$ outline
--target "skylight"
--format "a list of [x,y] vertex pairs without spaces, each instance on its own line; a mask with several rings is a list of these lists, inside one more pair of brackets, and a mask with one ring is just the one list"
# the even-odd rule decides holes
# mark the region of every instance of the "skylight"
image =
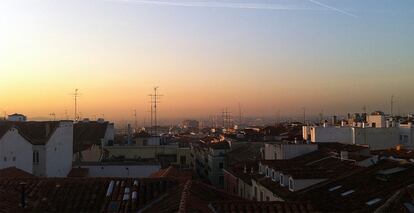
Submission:
[[365,203],[370,206],[375,204],[380,201],[382,200],[380,198],[376,198],[371,200]]
[[341,196],[346,196],[355,192],[354,190],[350,190],[348,191],[347,191],[341,194]]
[[342,186],[343,185],[340,185],[333,187],[329,189],[329,192],[331,192],[341,188]]

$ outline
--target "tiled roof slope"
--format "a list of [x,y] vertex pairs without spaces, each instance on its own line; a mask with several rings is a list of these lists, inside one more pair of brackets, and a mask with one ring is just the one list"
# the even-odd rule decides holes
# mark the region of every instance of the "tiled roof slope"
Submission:
[[56,121],[39,122],[35,121],[27,122],[20,122],[2,121],[4,122],[0,122],[0,126],[4,126],[1,128],[10,128],[10,126],[14,127],[18,129],[19,133],[23,136],[31,143],[35,145],[43,145],[47,143],[49,139],[53,134],[58,127],[60,122]]
[[27,172],[22,170],[15,167],[7,167],[9,168],[0,169],[0,178],[14,178],[31,177],[35,177],[35,176]]
[[328,183],[324,183],[316,185],[309,190],[305,190],[296,194],[295,200],[311,201],[314,207],[321,211],[338,212],[367,211],[373,211],[382,205],[394,194],[405,187],[414,183],[414,164],[387,160],[381,160],[377,164],[342,177]]
[[243,199],[230,194],[220,189],[218,189],[212,186],[198,181],[188,180],[187,182],[182,184],[178,187],[171,191],[167,192],[166,196],[162,198],[159,202],[155,203],[149,208],[143,212],[212,212],[209,206],[212,202],[227,200],[228,201],[238,201]]
[[26,183],[25,192],[27,199],[27,208],[19,208],[17,212],[59,212],[63,213],[68,212],[130,212],[140,210],[162,194],[168,189],[177,185],[175,180],[163,178],[140,179],[124,178],[24,178],[0,179],[0,197],[11,197],[20,196],[16,199],[11,199],[8,203],[0,202],[0,208],[6,212],[10,212],[19,206],[20,199],[21,183]]
[[73,136],[74,140],[74,152],[78,152],[84,150],[88,148],[92,145],[95,144],[99,144],[101,143],[101,139],[105,137],[106,130],[109,123],[107,122],[102,122],[102,123],[94,121],[89,121],[91,122],[79,122],[74,124]]

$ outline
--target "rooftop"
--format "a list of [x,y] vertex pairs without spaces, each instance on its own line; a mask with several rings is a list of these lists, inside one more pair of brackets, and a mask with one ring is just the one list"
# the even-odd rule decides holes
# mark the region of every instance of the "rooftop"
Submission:
[[59,127],[59,121],[35,122],[36,121],[24,122],[0,121],[0,138],[12,127],[17,129],[22,136],[27,140],[34,145],[43,145],[47,143],[49,139],[53,134],[55,130]]
[[[167,189],[176,186],[176,180],[165,178],[138,179],[126,178],[29,178],[3,178],[0,182],[0,197],[8,197],[7,202],[0,202],[0,210],[6,212],[11,212],[12,210],[16,212],[110,212],[124,212],[137,211],[143,208],[167,191]],[[22,187],[21,183],[25,183],[25,190],[27,203],[27,207],[23,209],[19,207],[20,198],[20,194]]]
[[348,212],[355,211],[372,211],[384,204],[390,197],[402,188],[414,183],[414,165],[411,163],[404,163],[388,160],[382,160],[375,165],[343,175],[328,183],[319,184],[307,190],[303,190],[298,196],[299,200],[309,200],[320,211],[344,211]]

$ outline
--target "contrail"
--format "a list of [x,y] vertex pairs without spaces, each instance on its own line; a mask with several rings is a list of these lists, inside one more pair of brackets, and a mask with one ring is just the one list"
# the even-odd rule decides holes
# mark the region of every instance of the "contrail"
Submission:
[[[306,10],[321,11],[321,9],[310,8],[306,7],[300,7],[292,5],[271,4],[259,3],[245,3],[223,2],[217,2],[209,1],[211,2],[193,1],[186,2],[170,1],[162,1],[156,0],[152,1],[148,0],[109,0],[107,1],[122,2],[134,3],[141,4],[156,5],[163,6],[167,6],[190,7],[199,7],[222,8],[244,9],[267,10]],[[331,9],[330,7],[326,9]]]
[[358,18],[358,16],[356,15],[345,11],[328,5],[322,3],[316,0],[309,0],[307,1],[311,1],[310,2],[325,8],[338,12],[342,14],[350,16],[354,18]]

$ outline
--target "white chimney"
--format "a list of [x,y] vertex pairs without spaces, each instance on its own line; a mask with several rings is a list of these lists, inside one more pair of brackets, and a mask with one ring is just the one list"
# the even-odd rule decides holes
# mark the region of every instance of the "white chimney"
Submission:
[[341,151],[340,154],[341,160],[348,160],[348,151]]

